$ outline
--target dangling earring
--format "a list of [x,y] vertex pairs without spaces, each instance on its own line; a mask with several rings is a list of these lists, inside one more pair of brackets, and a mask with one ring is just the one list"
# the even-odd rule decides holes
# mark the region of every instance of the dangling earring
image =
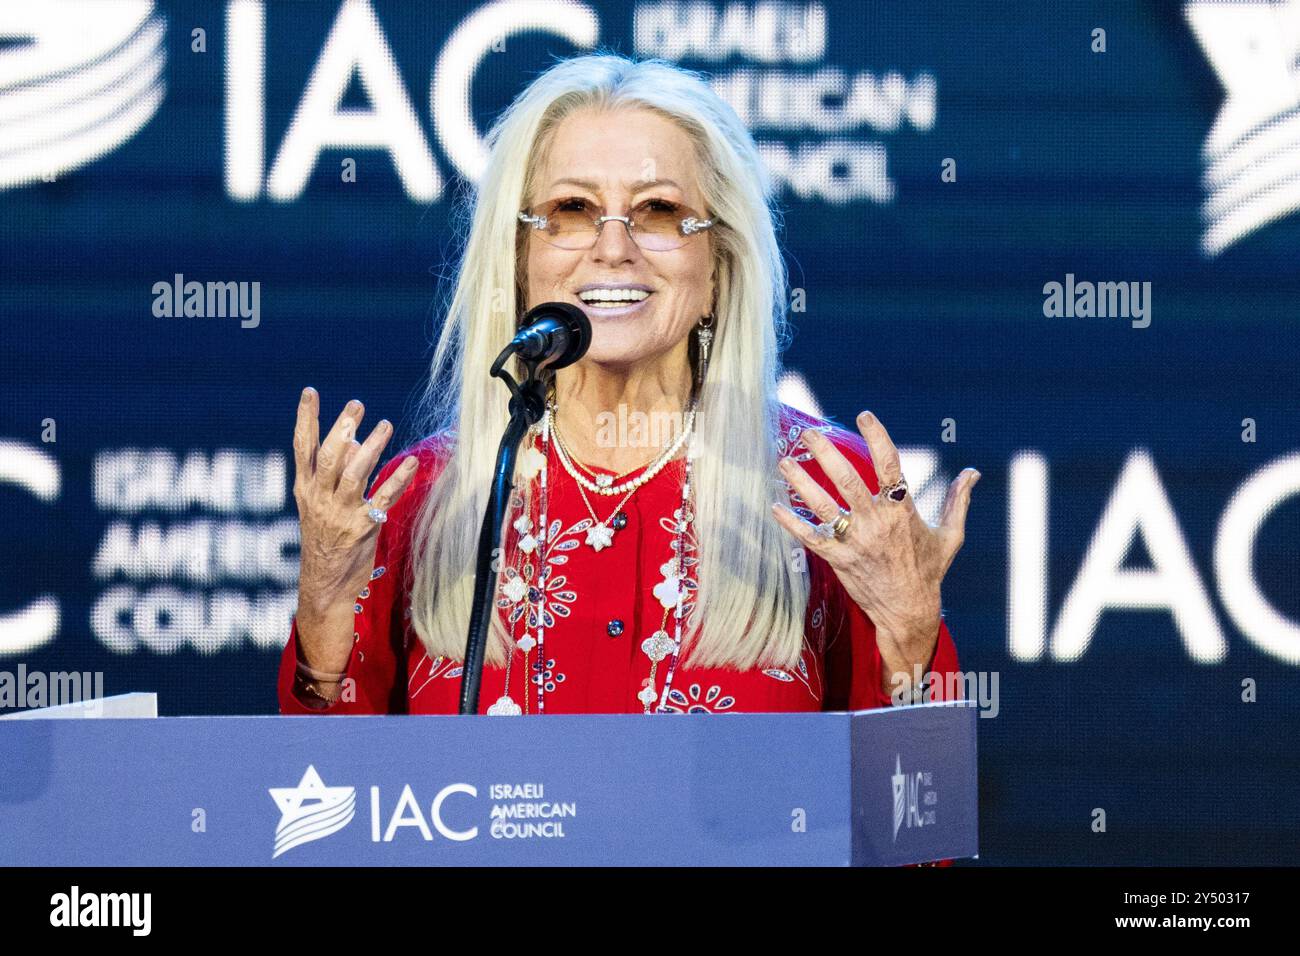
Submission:
[[714,315],[710,313],[702,318],[697,327],[699,350],[698,373],[697,380],[698,384],[702,385],[708,366],[710,346],[713,336]]

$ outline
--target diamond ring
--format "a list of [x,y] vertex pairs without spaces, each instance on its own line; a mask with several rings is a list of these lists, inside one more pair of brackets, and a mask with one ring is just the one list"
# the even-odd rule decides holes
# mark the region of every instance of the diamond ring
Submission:
[[846,537],[850,524],[851,512],[841,508],[837,517],[832,522],[823,522],[816,527],[816,533],[824,538],[841,541]]

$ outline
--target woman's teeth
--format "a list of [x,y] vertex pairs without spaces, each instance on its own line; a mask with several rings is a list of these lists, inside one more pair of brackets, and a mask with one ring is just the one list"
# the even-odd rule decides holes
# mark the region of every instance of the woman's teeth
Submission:
[[592,289],[579,293],[579,297],[585,303],[598,307],[609,307],[628,303],[641,301],[648,297],[650,293],[640,289]]

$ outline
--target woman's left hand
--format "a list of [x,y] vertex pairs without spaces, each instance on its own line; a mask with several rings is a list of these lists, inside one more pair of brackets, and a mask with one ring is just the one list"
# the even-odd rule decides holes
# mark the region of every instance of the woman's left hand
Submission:
[[[892,684],[889,675],[905,674],[909,685],[916,664],[924,669],[935,649],[941,616],[940,586],[962,543],[972,488],[980,476],[974,468],[964,469],[949,485],[938,526],[930,527],[917,511],[910,492],[899,501],[882,494],[874,496],[858,472],[820,429],[806,428],[801,439],[849,507],[848,527],[842,539],[827,537],[783,503],[772,504],[777,521],[808,549],[826,560],[853,599],[875,624],[887,692]],[[883,425],[870,412],[862,412],[856,423],[868,446],[880,488],[887,489],[902,477],[898,453]],[[788,456],[779,463],[784,477],[824,525],[832,525],[840,515],[839,503],[798,463]]]

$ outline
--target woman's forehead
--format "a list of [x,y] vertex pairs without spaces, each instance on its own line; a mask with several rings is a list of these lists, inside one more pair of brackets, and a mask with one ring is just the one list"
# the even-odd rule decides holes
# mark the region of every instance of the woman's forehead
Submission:
[[538,186],[544,190],[566,186],[585,189],[598,194],[628,194],[655,187],[675,189],[688,197],[698,197],[698,169],[690,138],[677,125],[653,112],[641,110],[622,110],[613,112],[583,111],[566,118],[556,130],[538,179]]

